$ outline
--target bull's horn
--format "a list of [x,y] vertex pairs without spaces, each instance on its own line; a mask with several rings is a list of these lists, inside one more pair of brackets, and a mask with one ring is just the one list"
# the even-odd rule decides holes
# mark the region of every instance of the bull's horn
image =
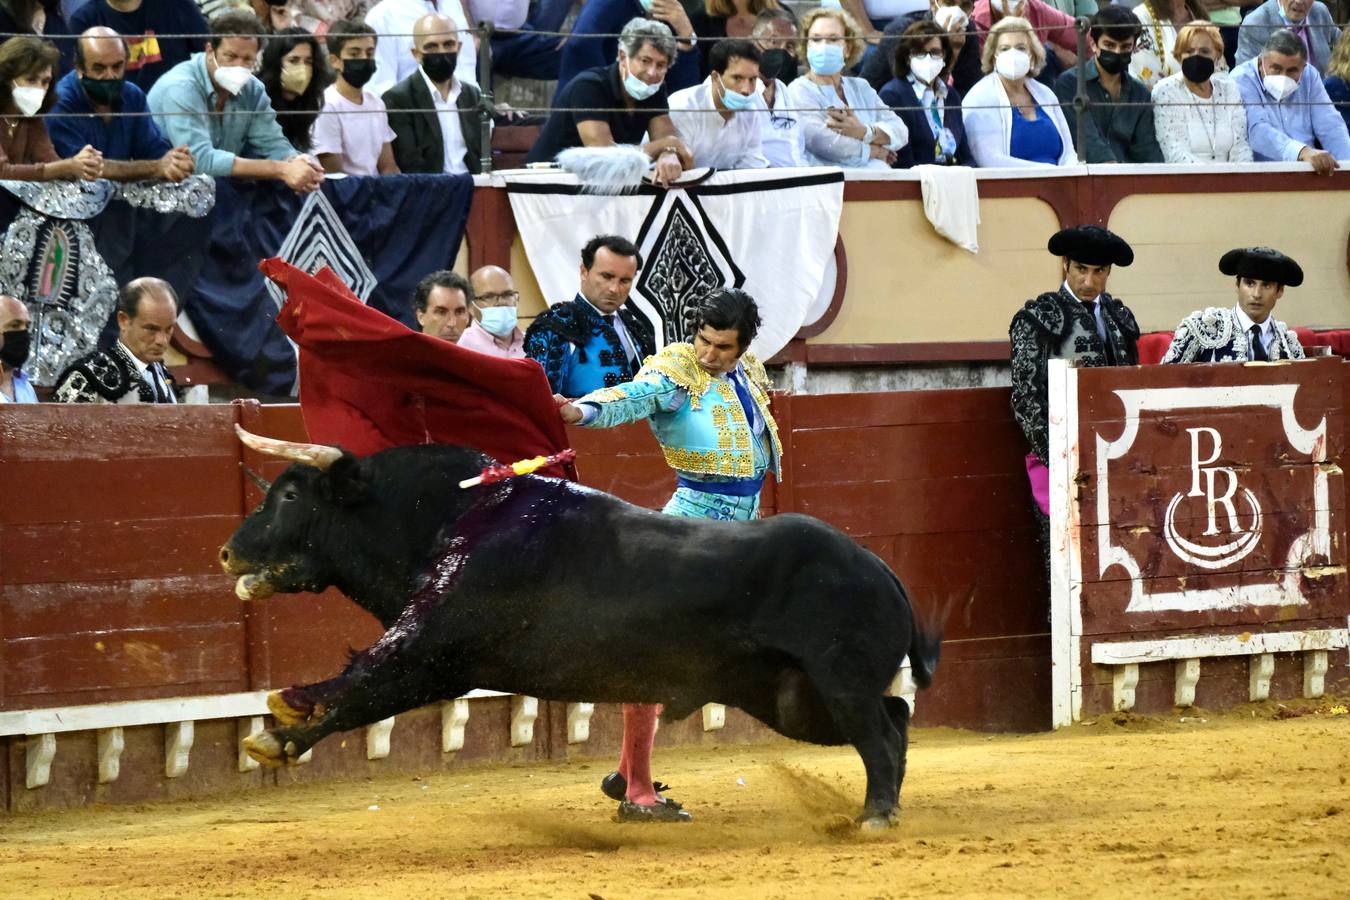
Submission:
[[236,423],[235,431],[242,442],[250,448],[259,452],[301,464],[313,466],[324,471],[343,455],[339,448],[324,445],[293,442],[264,437],[250,433]]

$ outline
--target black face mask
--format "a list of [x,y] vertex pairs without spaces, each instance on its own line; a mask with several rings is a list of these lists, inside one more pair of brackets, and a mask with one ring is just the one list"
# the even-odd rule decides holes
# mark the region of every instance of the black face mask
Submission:
[[782,81],[786,84],[791,82],[797,77],[798,69],[798,62],[795,56],[780,47],[761,52],[759,66],[761,78],[766,82],[776,79]]
[[341,76],[347,83],[356,88],[361,88],[372,78],[375,71],[375,61],[370,59],[343,59]]
[[438,83],[446,82],[452,78],[457,64],[457,52],[442,52],[440,53],[423,53],[421,67],[432,82]]
[[120,79],[95,79],[85,76],[80,76],[80,83],[88,98],[96,105],[109,106],[116,104],[121,98],[124,81]]
[[1096,58],[1098,66],[1101,70],[1113,75],[1118,75],[1128,69],[1133,53],[1122,53],[1104,50],[1099,52]]
[[30,354],[31,339],[29,330],[11,331],[3,333],[3,345],[0,345],[0,362],[12,369],[21,368],[28,359]]
[[1187,57],[1181,61],[1181,70],[1184,78],[1195,84],[1201,84],[1208,81],[1212,76],[1215,70],[1215,61],[1202,56],[1195,55]]

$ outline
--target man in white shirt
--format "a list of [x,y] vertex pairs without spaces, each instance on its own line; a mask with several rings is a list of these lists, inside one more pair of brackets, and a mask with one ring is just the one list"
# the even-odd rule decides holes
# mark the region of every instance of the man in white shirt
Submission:
[[418,65],[410,54],[414,44],[412,35],[416,21],[429,14],[438,14],[449,17],[465,50],[456,61],[455,77],[458,82],[477,85],[476,69],[477,59],[476,41],[470,39],[470,20],[463,0],[381,0],[366,14],[365,21],[380,35],[376,53],[376,73],[367,88],[373,93],[381,94],[413,73]]
[[760,53],[759,67],[762,96],[769,114],[759,116],[762,150],[771,167],[804,167],[804,134],[798,117],[787,95],[787,85],[797,77],[799,68],[797,49],[800,43],[795,20],[785,9],[766,9],[760,13],[750,35]]
[[414,44],[409,54],[419,67],[383,95],[390,126],[394,131],[393,150],[396,163],[401,173],[443,173],[452,174],[479,173],[484,149],[479,114],[481,95],[476,86],[462,82],[457,77],[456,59],[468,45],[460,43],[453,21],[446,16],[431,14],[418,19],[413,26]]
[[119,341],[107,350],[99,350],[74,361],[57,379],[54,397],[57,402],[119,404],[152,403],[177,404],[176,384],[163,361],[173,333],[178,313],[178,301],[173,289],[166,281],[151,276],[130,281],[119,293],[117,309]]
[[669,99],[670,116],[677,133],[693,156],[695,166],[723,169],[765,168],[770,165],[761,148],[761,117],[767,117],[768,111],[759,92],[759,51],[751,41],[742,39],[725,39],[714,45],[709,55],[711,74],[699,85],[676,92]]
[[324,106],[313,127],[313,148],[326,172],[365,176],[399,173],[392,146],[395,135],[390,127],[382,98],[364,89],[373,73],[377,38],[370,26],[362,22],[343,20],[331,24],[326,36],[329,58],[336,75],[335,82],[324,90]]
[[1236,304],[1228,308],[1209,308],[1191,313],[1179,325],[1162,363],[1249,361],[1261,362],[1288,359],[1302,359],[1305,355],[1296,334],[1271,315],[1286,286],[1300,286],[1303,281],[1303,270],[1293,259],[1270,247],[1236,248],[1224,254],[1219,263],[1220,272],[1235,279]]

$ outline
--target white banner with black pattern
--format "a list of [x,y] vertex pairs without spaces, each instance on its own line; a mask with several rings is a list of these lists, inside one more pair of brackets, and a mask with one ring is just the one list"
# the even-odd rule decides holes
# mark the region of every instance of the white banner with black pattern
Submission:
[[691,337],[691,311],[705,293],[715,287],[738,287],[748,292],[759,304],[763,324],[751,348],[762,359],[769,359],[824,310],[819,300],[825,290],[833,291],[834,255],[843,201],[844,175],[839,169],[771,169],[687,174],[682,184],[669,191],[645,185],[634,193],[617,196],[586,193],[572,174],[513,173],[505,178],[514,216],[528,259],[544,297],[550,304],[572,299],[577,291],[581,246],[595,234],[618,234],[637,243],[644,261],[629,299],[629,308],[651,321],[659,347]]

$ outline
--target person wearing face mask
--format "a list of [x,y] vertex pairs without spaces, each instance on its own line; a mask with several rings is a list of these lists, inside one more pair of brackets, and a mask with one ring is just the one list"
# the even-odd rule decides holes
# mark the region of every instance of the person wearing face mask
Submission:
[[400,173],[391,143],[397,137],[389,124],[383,100],[364,88],[374,73],[374,57],[378,39],[370,25],[354,20],[343,20],[332,24],[326,34],[328,54],[336,73],[336,81],[324,91],[324,104],[313,130],[314,151],[327,172],[361,176]]
[[670,115],[678,135],[693,156],[695,166],[725,169],[766,168],[769,163],[762,150],[760,118],[768,114],[759,92],[759,52],[752,41],[729,38],[716,43],[707,54],[713,69],[702,85],[674,93],[670,99]]
[[481,95],[476,86],[460,82],[456,76],[457,64],[462,48],[453,20],[446,16],[431,14],[418,19],[413,27],[414,37],[411,53],[420,66],[409,76],[384,93],[383,100],[388,112],[389,124],[395,135],[392,145],[394,156],[400,171],[406,173],[476,174],[482,171],[482,155],[486,148],[482,146],[479,116]]
[[216,16],[210,23],[211,38],[204,53],[197,54],[159,79],[148,94],[148,103],[161,130],[172,143],[186,145],[195,160],[197,172],[211,176],[279,180],[297,192],[307,193],[320,187],[324,171],[315,158],[300,153],[288,142],[278,123],[264,85],[252,73],[259,51],[262,27],[252,12],[233,10]]
[[564,91],[526,158],[529,163],[553,162],[560,151],[573,147],[606,147],[620,144],[640,147],[652,162],[652,178],[661,185],[677,180],[685,169],[693,165],[693,158],[677,134],[669,113],[666,80],[678,44],[668,25],[646,18],[635,18],[622,28],[616,62],[578,74]]
[[1160,81],[1152,91],[1156,134],[1166,163],[1228,162],[1252,162],[1253,156],[1247,137],[1247,117],[1238,88],[1230,78],[1215,77],[1216,63],[1224,58],[1224,45],[1221,30],[1208,22],[1197,21],[1184,26],[1179,32],[1174,52],[1181,71]]
[[35,37],[14,37],[0,45],[0,179],[27,181],[72,180],[93,180],[102,176],[103,156],[92,146],[85,145],[72,157],[62,160],[52,144],[42,118],[37,117],[50,106],[53,94],[51,87],[53,69],[58,59],[58,52],[49,42]]
[[561,106],[564,92],[575,78],[586,72],[607,65],[617,57],[622,41],[609,36],[621,33],[637,18],[641,17],[663,25],[675,39],[663,79],[668,92],[695,86],[701,79],[701,52],[690,17],[680,0],[585,0],[562,47],[558,84],[550,104],[553,109]]
[[797,55],[798,35],[795,16],[785,8],[766,10],[759,15],[750,35],[761,53],[759,62],[761,95],[769,114],[758,114],[762,152],[772,167],[801,167],[806,165],[803,129],[787,95],[787,87],[798,75],[799,63]]
[[179,302],[173,289],[166,281],[152,277],[142,277],[127,283],[118,294],[117,308],[118,340],[110,348],[97,350],[72,362],[56,379],[53,397],[56,402],[108,404],[175,404],[179,402],[176,382],[163,361],[178,320]]
[[413,51],[415,44],[415,23],[429,14],[437,14],[450,18],[457,39],[464,49],[456,55],[454,77],[457,83],[478,86],[477,59],[477,38],[473,36],[465,0],[380,0],[366,14],[364,20],[380,37],[376,50],[376,72],[366,88],[381,96],[395,85],[417,72],[419,65]]
[[524,334],[518,326],[518,310],[519,294],[509,273],[500,267],[489,265],[476,270],[469,276],[474,299],[468,304],[472,320],[459,339],[458,347],[504,358],[524,358]]
[[1320,72],[1324,72],[1331,60],[1332,51],[1342,36],[1327,5],[1319,0],[1267,0],[1243,18],[1235,59],[1240,64],[1258,56],[1268,38],[1277,30],[1289,29],[1305,44],[1308,64]]
[[1305,274],[1294,260],[1269,247],[1231,249],[1221,257],[1218,268],[1221,273],[1235,279],[1236,305],[1193,312],[1178,325],[1162,363],[1274,361],[1285,359],[1303,359],[1305,354],[1295,333],[1271,315],[1286,286],[1296,287],[1302,284]]
[[934,164],[972,166],[974,162],[965,133],[961,110],[961,95],[945,82],[953,55],[947,32],[934,21],[917,21],[904,33],[898,45],[894,65],[895,77],[882,88],[879,95],[882,101],[893,108],[909,128],[910,140],[898,153],[897,168]]
[[38,399],[31,383],[22,368],[29,358],[31,335],[31,317],[25,303],[11,296],[0,294],[0,403],[37,403]]
[[84,33],[76,43],[75,68],[57,83],[57,100],[47,124],[51,139],[59,155],[74,156],[85,146],[91,146],[103,155],[102,177],[120,182],[156,179],[179,182],[194,172],[194,161],[186,146],[172,147],[149,115],[145,94],[137,86],[125,80],[127,46],[120,36],[105,27],[95,27]]
[[1321,77],[1307,62],[1305,45],[1295,32],[1280,29],[1269,37],[1261,55],[1239,65],[1232,74],[1246,108],[1249,141],[1256,161],[1306,161],[1317,174],[1329,175],[1339,167],[1338,160],[1350,162],[1350,134],[1345,121],[1331,104]]
[[1026,19],[1004,18],[991,29],[985,43],[982,63],[986,75],[963,99],[963,120],[976,164],[981,167],[1027,167],[1073,165],[1076,161],[1073,139],[1059,101],[1054,92],[1033,78],[1045,61],[1045,51]]
[[332,80],[321,40],[300,27],[286,27],[265,41],[258,77],[264,84],[284,136],[295,149],[303,153],[312,150],[312,129],[323,103],[324,91]]
[[886,26],[877,52],[870,55],[863,61],[860,75],[879,92],[893,77],[893,65],[901,35],[918,21],[933,21],[945,31],[954,56],[948,67],[948,80],[959,96],[964,96],[982,76],[980,60],[980,43],[970,16],[971,0],[931,0],[925,9],[895,18]]
[[[1076,145],[1082,146],[1086,163],[1142,163],[1161,162],[1163,158],[1155,133],[1154,116],[1149,89],[1128,73],[1131,57],[1140,33],[1140,25],[1134,14],[1124,7],[1108,6],[1094,16],[1089,34],[1097,56],[1085,64],[1085,91],[1090,104],[1083,122],[1084,134],[1077,133],[1078,116],[1066,113],[1066,120]],[[1078,86],[1078,74],[1075,70],[1061,74],[1055,83],[1054,90],[1064,108],[1072,109]]]
[[863,39],[861,30],[851,17],[838,9],[821,8],[812,11],[803,20],[807,54],[808,72],[789,86],[790,105],[796,108],[804,131],[807,165],[887,169],[895,162],[897,152],[909,141],[909,132],[904,122],[882,102],[874,89],[863,79],[841,74],[861,59]]
[[70,23],[73,33],[82,34],[95,27],[107,28],[123,36],[127,44],[126,79],[147,93],[162,75],[204,49],[208,22],[195,0],[88,0],[71,14]]
[[1029,22],[1042,46],[1048,53],[1038,72],[1046,72],[1042,80],[1049,86],[1060,72],[1070,69],[1077,63],[1077,33],[1074,18],[1042,0],[976,0],[971,13],[971,18],[983,47],[987,45],[990,29],[1005,18],[1017,18]]

